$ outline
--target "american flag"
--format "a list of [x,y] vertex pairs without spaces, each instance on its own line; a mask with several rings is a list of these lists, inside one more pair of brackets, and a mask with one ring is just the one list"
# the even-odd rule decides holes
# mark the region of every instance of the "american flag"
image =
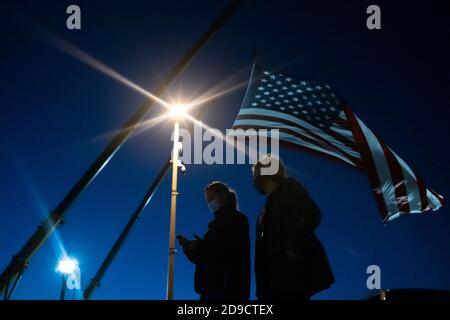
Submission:
[[387,222],[403,214],[416,213],[439,209],[444,204],[444,198],[433,190],[425,187],[423,180],[390,148],[368,128],[338,96],[329,85],[305,79],[295,79],[284,74],[268,71],[254,65],[246,94],[232,129],[279,129],[280,144],[307,151],[336,160],[352,167],[363,171],[367,174],[384,222]]

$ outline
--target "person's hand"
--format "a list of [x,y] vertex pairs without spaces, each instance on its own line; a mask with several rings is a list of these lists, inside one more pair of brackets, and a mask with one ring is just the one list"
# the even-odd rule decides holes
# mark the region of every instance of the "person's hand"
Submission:
[[182,246],[184,246],[184,244],[189,240],[185,238],[184,235],[180,234],[179,233],[176,237],[176,239],[180,242],[178,243]]
[[182,246],[183,248],[183,250],[194,251],[196,250],[199,242],[199,240],[186,240]]
[[189,240],[182,235],[180,233],[178,236],[177,234],[177,239],[182,247],[183,250],[194,251],[196,250],[199,242],[200,242],[201,238],[194,234],[195,240]]

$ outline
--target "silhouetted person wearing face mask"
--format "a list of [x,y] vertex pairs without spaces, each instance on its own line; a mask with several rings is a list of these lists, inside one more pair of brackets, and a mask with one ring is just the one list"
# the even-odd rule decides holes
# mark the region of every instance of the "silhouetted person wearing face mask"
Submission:
[[[309,300],[311,296],[327,288],[335,281],[325,250],[315,234],[315,229],[319,226],[321,219],[320,211],[301,184],[294,179],[285,176],[285,170],[281,161],[273,156],[267,155],[254,165],[252,169],[254,187],[260,193],[266,196],[266,202],[257,223],[257,232],[255,256],[255,269],[257,292],[258,299],[290,299]],[[272,165],[276,169],[278,163],[278,169],[271,175],[262,174],[262,169],[266,169]]]
[[213,212],[214,218],[208,225],[208,230],[202,239],[195,235],[196,240],[187,240],[183,235],[178,235],[177,238],[187,258],[196,265],[195,274],[195,290],[200,296],[200,300],[234,299],[243,300],[249,300],[250,282],[250,249],[249,226],[247,217],[237,210],[237,198],[235,192],[229,189],[227,185],[221,182],[212,182],[205,189],[205,199],[211,212]]

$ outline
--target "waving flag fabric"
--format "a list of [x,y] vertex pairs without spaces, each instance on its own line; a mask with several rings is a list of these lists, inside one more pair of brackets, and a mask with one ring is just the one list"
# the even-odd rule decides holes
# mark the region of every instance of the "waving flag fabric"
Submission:
[[422,179],[396,154],[363,123],[355,114],[337,95],[329,85],[305,79],[296,79],[280,73],[273,72],[254,66],[245,97],[232,129],[279,129],[280,143],[301,150],[305,150],[346,164],[367,174],[384,222],[390,221],[402,214],[417,213],[438,209],[444,204],[444,198],[431,189],[426,187]]

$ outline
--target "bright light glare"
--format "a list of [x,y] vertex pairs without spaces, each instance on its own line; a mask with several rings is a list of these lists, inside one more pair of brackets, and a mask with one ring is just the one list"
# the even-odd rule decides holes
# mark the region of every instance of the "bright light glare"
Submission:
[[67,258],[60,261],[57,268],[57,271],[66,274],[73,274],[78,265],[78,261],[74,259]]
[[170,112],[173,117],[180,118],[186,115],[186,107],[183,105],[172,105],[170,109]]

